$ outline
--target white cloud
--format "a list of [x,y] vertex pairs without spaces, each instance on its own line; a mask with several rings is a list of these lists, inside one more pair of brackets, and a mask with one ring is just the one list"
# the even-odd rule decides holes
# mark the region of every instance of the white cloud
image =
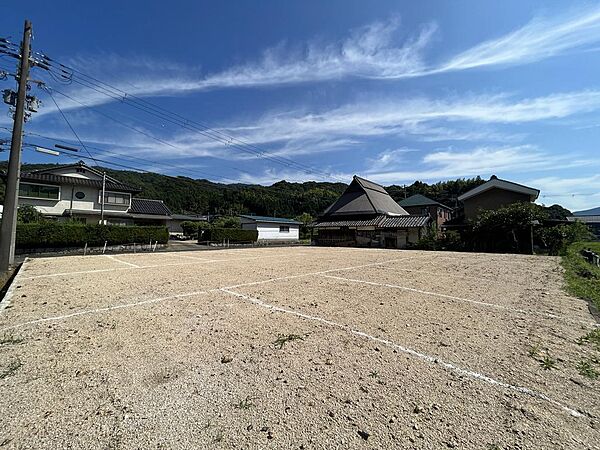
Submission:
[[[352,31],[348,37],[340,41],[326,43],[314,40],[298,47],[284,43],[265,49],[259,59],[230,67],[218,72],[203,75],[200,67],[186,66],[163,60],[155,60],[143,56],[125,57],[105,53],[91,57],[71,59],[71,64],[107,81],[118,88],[131,94],[144,97],[181,95],[214,89],[271,86],[353,78],[380,79],[398,79],[432,75],[446,72],[490,66],[525,64],[572,51],[596,51],[600,38],[600,6],[595,6],[572,13],[549,17],[536,17],[522,27],[505,35],[478,44],[440,63],[425,62],[424,53],[437,29],[435,22],[425,25],[414,35],[397,44],[398,36],[402,30],[398,19],[372,23]],[[115,91],[113,100],[101,93],[75,85],[71,87],[59,86],[86,104],[96,105],[119,100],[120,94]],[[74,104],[67,108],[78,108]],[[51,85],[56,83],[49,79]]]
[[[528,122],[561,119],[600,109],[600,91],[580,91],[516,100],[507,95],[475,95],[439,100],[423,97],[412,98],[380,99],[353,103],[316,113],[298,110],[287,113],[269,112],[254,122],[239,119],[217,129],[276,155],[294,158],[300,155],[368,148],[369,142],[376,138],[399,138],[426,142],[440,141],[502,143],[519,142],[523,137],[513,131],[508,135],[491,127],[501,124],[520,124]],[[257,158],[192,131],[175,127],[163,128],[144,123],[137,124],[131,120],[123,119],[124,125],[137,128],[138,132],[111,123],[112,141],[118,141],[120,147],[129,146],[146,155],[163,154],[168,150],[170,157],[177,158],[205,156],[228,159],[235,158]],[[104,127],[83,127],[78,127],[86,139],[100,141],[106,140]],[[45,123],[42,116],[41,128],[56,131],[56,122]],[[150,136],[169,143],[167,149],[164,143],[153,140]],[[85,123],[90,119],[86,114]]]
[[600,206],[600,175],[592,175],[586,176],[582,173],[579,177],[573,178],[551,176],[543,177],[527,180],[527,183],[538,188],[542,191],[537,203],[542,203],[548,206],[557,203],[573,211],[582,210]]
[[399,148],[384,151],[379,153],[375,158],[368,158],[368,170],[374,172],[398,167],[398,166],[406,163],[407,159],[406,155],[410,153],[418,152],[421,150],[410,148]]
[[563,15],[551,18],[536,17],[523,27],[498,38],[483,42],[453,57],[448,61],[432,71],[439,72],[470,69],[478,67],[501,65],[509,65],[530,63],[565,53],[569,50],[590,50],[592,46],[600,41],[600,8],[597,4],[594,7],[563,16]]
[[381,183],[392,183],[411,182],[416,180],[429,181],[434,181],[479,175],[486,176],[493,174],[512,173],[530,173],[541,171],[552,170],[558,168],[579,167],[589,165],[590,161],[570,155],[566,156],[559,156],[547,153],[531,145],[522,145],[518,146],[498,147],[479,147],[469,150],[439,150],[426,154],[420,162],[405,166],[405,170],[367,171],[362,173],[368,178]]

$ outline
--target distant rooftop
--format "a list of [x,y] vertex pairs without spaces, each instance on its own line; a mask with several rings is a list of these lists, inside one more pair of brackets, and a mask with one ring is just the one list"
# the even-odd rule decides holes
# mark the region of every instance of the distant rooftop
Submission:
[[257,222],[280,223],[296,224],[300,225],[302,223],[293,219],[276,217],[265,216],[249,215],[240,215],[239,217]]
[[458,201],[463,201],[469,198],[473,197],[491,189],[496,188],[528,195],[530,197],[530,201],[534,201],[538,198],[540,191],[537,189],[506,180],[500,179],[496,175],[492,175],[489,181],[473,189],[472,189],[458,197]]
[[435,205],[443,207],[448,209],[452,209],[447,206],[425,196],[420,194],[416,194],[409,197],[398,202],[399,205],[403,207],[416,206],[426,206]]

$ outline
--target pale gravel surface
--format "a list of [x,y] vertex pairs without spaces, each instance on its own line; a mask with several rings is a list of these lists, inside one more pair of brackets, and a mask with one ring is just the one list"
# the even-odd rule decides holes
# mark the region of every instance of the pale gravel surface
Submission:
[[[0,313],[0,337],[20,338],[23,342],[0,345],[0,374],[15,369],[0,380],[0,448],[62,449],[237,448],[309,449],[384,448],[429,449],[600,449],[600,382],[583,378],[574,367],[591,350],[574,342],[594,325],[585,303],[564,293],[559,259],[544,257],[383,250],[304,248],[298,247],[105,256],[76,256],[30,260],[23,268],[10,307]],[[578,418],[545,399],[501,387],[443,367],[442,361],[517,386],[523,386],[582,413]],[[272,344],[281,333],[304,336],[278,349]],[[538,359],[549,353],[557,362],[556,370],[543,370]],[[436,363],[404,352],[393,343],[437,359]],[[388,344],[355,334],[353,330],[386,340]],[[539,357],[529,357],[529,349],[539,343]],[[457,297],[449,298],[418,292],[414,289]],[[283,308],[286,312],[270,310],[267,305]],[[218,289],[234,286],[229,293]]]

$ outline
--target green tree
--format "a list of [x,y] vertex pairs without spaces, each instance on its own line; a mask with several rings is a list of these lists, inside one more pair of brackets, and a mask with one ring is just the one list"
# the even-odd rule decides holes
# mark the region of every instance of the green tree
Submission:
[[548,215],[548,219],[561,220],[566,220],[567,217],[572,216],[571,211],[557,204],[555,204],[549,207],[544,207]]
[[581,222],[574,222],[569,224],[564,224],[556,226],[548,227],[541,229],[538,234],[548,251],[549,255],[558,255],[563,253],[570,244],[579,241],[583,241],[591,238],[591,233],[585,224]]
[[17,210],[17,219],[18,223],[35,223],[43,221],[43,215],[34,207],[30,205],[20,205]]
[[220,217],[213,222],[212,225],[215,228],[241,228],[241,223],[239,217],[233,216],[224,216]]
[[512,252],[519,253],[528,253],[532,251],[531,244],[531,234],[535,221],[540,222],[548,217],[542,206],[530,203],[520,202],[505,206],[496,210],[482,210],[473,222],[473,236],[476,249],[486,251]]

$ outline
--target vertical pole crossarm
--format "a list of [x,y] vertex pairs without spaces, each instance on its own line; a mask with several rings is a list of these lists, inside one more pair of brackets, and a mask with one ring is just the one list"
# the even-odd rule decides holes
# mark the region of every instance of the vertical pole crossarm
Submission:
[[6,187],[2,223],[0,231],[0,272],[8,270],[14,263],[18,199],[21,158],[22,138],[25,113],[27,86],[30,64],[30,44],[32,32],[31,21],[25,20],[24,31],[21,49],[20,67],[19,68],[17,101],[15,111],[11,145],[6,181]]

